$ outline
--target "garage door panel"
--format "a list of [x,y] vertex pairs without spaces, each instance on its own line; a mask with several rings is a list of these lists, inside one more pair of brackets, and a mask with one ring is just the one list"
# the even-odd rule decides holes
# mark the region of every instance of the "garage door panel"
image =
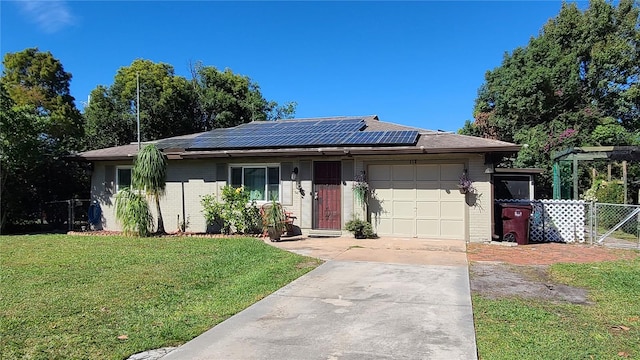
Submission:
[[438,219],[420,219],[416,221],[417,233],[419,237],[440,237],[440,228]]
[[440,206],[439,202],[435,201],[418,201],[416,208],[416,217],[419,219],[438,219],[440,216]]
[[426,164],[416,165],[416,181],[434,181],[436,182],[440,180],[440,172],[439,165],[433,164],[432,165]]
[[375,225],[376,231],[379,234],[393,234],[393,221],[392,219],[384,218],[379,218],[378,221],[374,221]]
[[412,202],[416,200],[416,193],[415,189],[394,189],[393,192],[393,200],[396,201],[412,201]]
[[383,218],[390,218],[392,215],[392,202],[383,199],[381,200],[377,199],[370,199],[368,207],[370,212],[374,215]]
[[414,219],[393,219],[393,234],[400,236],[413,236],[414,232]]
[[456,190],[459,194],[459,190],[458,183],[459,185],[459,180],[455,180],[457,181],[441,181],[440,184],[441,189],[452,190]]
[[443,200],[454,201],[459,201],[459,197],[460,193],[458,189],[453,190],[449,189],[440,189],[439,192],[439,198]]
[[464,224],[463,220],[441,220],[440,225],[440,233],[441,237],[448,238],[452,238],[459,239],[464,238]]
[[370,179],[368,183],[371,188],[380,189],[390,189],[391,187],[392,182],[388,180],[380,180],[378,179],[374,180]]
[[458,202],[440,202],[440,217],[444,219],[461,219],[461,214],[464,210],[463,204]]
[[461,164],[441,164],[441,174],[440,179],[444,181],[459,181],[460,177],[461,177],[465,167]]
[[370,183],[370,187],[373,192],[375,193],[375,198],[382,200],[385,199],[391,199],[393,195],[393,190],[389,187],[392,185],[388,184],[378,184],[378,182],[374,183]]
[[442,182],[442,187],[440,190],[440,198],[444,200],[455,201],[464,201],[464,194],[460,193],[457,182],[453,183],[449,182]]
[[441,186],[439,181],[417,181],[415,184],[417,190],[440,190],[440,186]]
[[416,200],[419,201],[439,201],[440,197],[440,190],[438,189],[425,190],[423,189],[418,189],[416,193]]
[[411,181],[393,181],[393,189],[396,190],[410,190],[414,191],[416,186],[415,182]]
[[391,180],[391,166],[389,165],[369,165],[368,169],[369,173],[369,177],[370,179],[374,179],[382,181],[387,181]]
[[415,209],[414,211],[415,203],[412,201],[402,201],[394,200],[393,205],[393,218],[398,218],[413,219],[415,216]]
[[415,178],[414,174],[415,166],[413,165],[392,165],[392,177],[393,181],[408,181],[413,182]]

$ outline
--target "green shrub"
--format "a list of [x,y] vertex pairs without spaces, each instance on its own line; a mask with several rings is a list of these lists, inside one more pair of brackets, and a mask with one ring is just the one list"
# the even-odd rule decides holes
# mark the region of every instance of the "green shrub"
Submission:
[[356,238],[375,238],[378,236],[374,232],[371,223],[355,218],[345,223],[345,229],[353,233]]
[[250,194],[245,191],[243,187],[237,188],[230,186],[225,186],[222,190],[222,202],[218,202],[214,195],[206,195],[202,197],[201,202],[203,207],[203,211],[207,224],[213,226],[218,226],[224,234],[240,233],[241,234],[252,234],[259,233],[262,226],[259,210],[256,206],[254,201],[250,201]]
[[623,204],[624,202],[624,188],[622,184],[618,182],[609,182],[601,181],[597,186],[595,194],[598,202],[602,203]]

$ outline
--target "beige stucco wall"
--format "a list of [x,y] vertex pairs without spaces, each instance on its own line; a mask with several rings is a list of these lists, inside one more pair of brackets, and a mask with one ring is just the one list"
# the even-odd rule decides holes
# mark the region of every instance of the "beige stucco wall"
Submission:
[[[286,210],[292,212],[297,218],[294,223],[306,233],[312,228],[313,193],[312,182],[313,161],[319,157],[302,157],[298,158],[252,158],[181,160],[169,160],[166,194],[160,202],[167,232],[178,231],[178,216],[183,219],[183,198],[184,200],[184,213],[188,221],[188,232],[203,232],[207,230],[199,199],[206,194],[214,194],[219,197],[221,193],[221,188],[227,184],[229,164],[250,164],[273,163],[281,164],[281,192],[282,202]],[[354,198],[352,189],[354,176],[365,170],[368,164],[379,162],[405,163],[464,163],[468,170],[468,174],[479,193],[476,197],[468,196],[465,217],[467,227],[464,240],[474,242],[487,241],[491,239],[491,192],[490,175],[485,173],[484,156],[475,154],[456,154],[428,155],[420,155],[331,157],[322,157],[322,161],[342,161],[342,196],[341,213],[343,225],[355,216],[361,218],[366,217],[364,209]],[[114,189],[115,176],[107,173],[114,170],[117,165],[132,164],[125,162],[96,162],[92,176],[92,198],[100,202],[103,212],[103,228],[110,230],[119,230],[114,213],[114,196],[109,189]],[[291,172],[297,166],[298,174],[296,181],[290,180]]]
[[95,163],[92,175],[91,196],[92,200],[100,204],[102,211],[102,222],[100,228],[107,230],[120,230],[120,227],[115,218],[115,207],[114,203],[115,199],[115,172],[116,166],[123,165],[132,165],[132,162],[119,161],[121,162],[99,162]]
[[[187,160],[181,161],[170,161],[167,170],[167,181],[165,194],[161,199],[161,207],[166,231],[173,232],[179,229],[178,216],[181,223],[183,218],[187,218],[187,231],[196,232],[205,232],[207,227],[200,205],[201,197],[208,194],[219,195],[219,188],[224,182],[216,181],[216,165],[213,161]],[[184,201],[184,216],[183,213],[183,199]],[[155,215],[155,206],[152,207]]]

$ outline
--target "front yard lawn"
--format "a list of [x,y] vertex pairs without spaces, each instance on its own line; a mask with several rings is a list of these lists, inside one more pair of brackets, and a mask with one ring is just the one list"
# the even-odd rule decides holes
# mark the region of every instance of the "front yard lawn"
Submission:
[[258,239],[246,238],[220,239],[176,237],[148,238],[37,235],[33,236],[0,236],[0,352],[2,359],[26,358],[37,359],[122,359],[140,351],[182,344],[259,300],[317,266],[318,260],[300,256],[271,247]]
[[574,304],[538,299],[523,299],[515,297],[491,299],[478,294],[473,294],[473,306],[479,357],[483,359],[640,359],[640,257],[633,260],[580,264],[555,264],[549,268],[550,282],[588,289],[589,304]]

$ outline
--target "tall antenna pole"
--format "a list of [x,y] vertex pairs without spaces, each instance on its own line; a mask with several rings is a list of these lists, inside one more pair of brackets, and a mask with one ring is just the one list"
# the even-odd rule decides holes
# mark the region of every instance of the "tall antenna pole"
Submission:
[[139,73],[136,73],[137,77],[136,79],[137,81],[137,96],[136,100],[137,116],[137,134],[138,148],[138,152],[141,148],[140,127],[140,96],[139,77]]

